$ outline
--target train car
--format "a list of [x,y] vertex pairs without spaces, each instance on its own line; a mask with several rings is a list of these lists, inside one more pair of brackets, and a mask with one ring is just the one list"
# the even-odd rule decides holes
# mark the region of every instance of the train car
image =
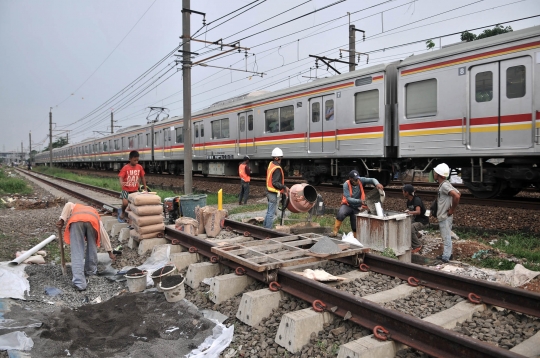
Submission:
[[539,156],[540,152],[539,134],[540,82],[538,76],[540,72],[540,26],[461,44],[406,59],[399,64],[397,83],[399,135],[398,156],[402,159],[411,158],[411,163],[418,168],[428,167],[439,161],[443,161],[455,168],[461,168],[463,182],[477,197],[490,198],[498,195],[513,196],[523,188],[540,182]]

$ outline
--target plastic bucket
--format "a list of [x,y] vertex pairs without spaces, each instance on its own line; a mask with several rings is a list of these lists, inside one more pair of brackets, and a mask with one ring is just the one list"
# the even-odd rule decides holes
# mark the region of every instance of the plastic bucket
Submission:
[[202,207],[206,206],[206,202],[207,194],[201,194],[199,195],[186,195],[180,196],[180,204],[183,216],[186,217],[190,217],[196,219],[195,210],[196,206]]
[[145,290],[146,289],[147,277],[146,271],[142,271],[145,273],[141,275],[140,274],[136,275],[125,275],[129,292],[141,292]]
[[[161,289],[160,285],[159,285],[162,279],[167,276],[172,275],[177,272],[176,266],[172,264],[167,264],[160,268],[159,268],[153,272],[150,276],[151,277],[153,281],[155,286],[159,292],[162,292]],[[167,269],[172,267],[172,269],[167,270]],[[163,271],[167,271],[165,272],[163,274]]]
[[[176,302],[183,299],[185,296],[185,286],[184,288],[185,277],[177,275],[175,276],[170,276],[163,282],[159,282],[159,289],[164,293],[165,297],[168,302]],[[168,280],[175,279],[173,278],[177,278],[182,281],[171,287],[161,287],[162,283],[166,284]]]

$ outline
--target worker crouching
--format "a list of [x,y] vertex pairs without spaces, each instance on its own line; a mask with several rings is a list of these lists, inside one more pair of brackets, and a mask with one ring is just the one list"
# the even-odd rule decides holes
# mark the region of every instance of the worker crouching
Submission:
[[355,237],[357,237],[356,226],[356,216],[360,211],[362,209],[367,209],[365,202],[365,197],[364,186],[368,184],[373,184],[378,190],[383,190],[383,186],[379,183],[377,179],[371,178],[360,177],[358,171],[354,170],[349,173],[349,179],[343,185],[343,194],[340,208],[336,216],[334,227],[330,236],[336,237],[343,221],[348,217],[350,218],[351,228]]
[[[72,282],[74,287],[80,291],[86,290],[88,282],[85,276],[96,275],[98,262],[97,255],[97,248],[102,242],[105,249],[108,253],[111,260],[115,260],[116,256],[112,252],[112,248],[108,234],[105,229],[98,213],[94,208],[80,204],[76,204],[69,202],[65,204],[59,220],[55,225],[61,229],[66,224],[64,235],[64,242],[70,246],[71,250],[71,264],[73,277]],[[85,240],[87,248],[85,256]]]

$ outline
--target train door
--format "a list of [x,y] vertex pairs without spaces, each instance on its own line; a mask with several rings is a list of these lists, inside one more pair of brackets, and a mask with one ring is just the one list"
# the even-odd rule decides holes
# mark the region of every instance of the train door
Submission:
[[532,146],[531,126],[533,122],[532,107],[531,81],[526,78],[532,78],[529,57],[498,62],[472,67],[470,71],[470,113],[467,127],[471,149],[516,148],[528,148]]
[[193,134],[193,152],[192,152],[194,156],[205,157],[206,155],[205,144],[205,140],[204,133],[205,135],[204,127],[204,123],[202,121],[194,123],[192,130]]
[[254,122],[253,111],[249,111],[245,112],[238,113],[238,147],[239,149],[238,154],[242,155],[246,155],[255,153],[254,132]]
[[335,94],[310,99],[309,104],[309,112],[310,114],[308,118],[309,122],[308,126],[309,130],[308,135],[308,151],[312,153],[333,153],[335,150],[335,145],[336,137],[335,133],[336,127],[335,104]]
[[174,127],[169,127],[171,128],[164,128],[163,131],[163,139],[164,143],[163,148],[163,156],[166,158],[170,158],[172,154],[172,148],[173,142],[172,137],[173,139],[172,132],[174,131]]

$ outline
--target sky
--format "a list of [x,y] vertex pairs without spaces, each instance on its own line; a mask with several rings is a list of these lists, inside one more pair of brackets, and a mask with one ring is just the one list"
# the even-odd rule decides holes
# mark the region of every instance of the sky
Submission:
[[[0,151],[20,151],[21,145],[28,151],[30,131],[33,149],[42,149],[48,144],[49,112],[52,106],[54,136],[65,136],[68,130],[70,143],[101,136],[110,130],[110,112],[114,112],[115,126],[145,125],[149,106],[160,106],[168,108],[170,116],[182,115],[182,73],[176,64],[173,50],[179,46],[182,29],[182,0],[0,0],[0,139]],[[450,34],[500,23],[517,30],[540,25],[540,17],[519,21],[510,21],[540,14],[540,0],[288,0],[191,0],[191,9],[206,13],[206,28],[201,15],[191,14],[191,30],[197,39],[230,43],[240,40],[240,46],[250,48],[247,53],[227,53],[208,61],[209,65],[252,71],[263,75],[195,65],[192,70],[192,107],[194,111],[205,108],[215,102],[257,90],[273,91],[313,80],[307,77],[328,77],[336,74],[322,66],[317,69],[310,54],[339,58],[339,48],[348,48],[349,11],[351,24],[366,32],[366,40],[361,42],[361,34],[357,33],[356,51],[371,53],[368,65],[362,56],[358,68],[400,60],[412,55],[426,52],[425,39],[432,39],[437,48],[460,41],[459,36]],[[198,53],[192,61],[199,61],[219,53],[219,47],[193,42],[190,51]],[[347,72],[348,65],[338,64],[338,71]],[[218,18],[244,7],[223,19]]]

